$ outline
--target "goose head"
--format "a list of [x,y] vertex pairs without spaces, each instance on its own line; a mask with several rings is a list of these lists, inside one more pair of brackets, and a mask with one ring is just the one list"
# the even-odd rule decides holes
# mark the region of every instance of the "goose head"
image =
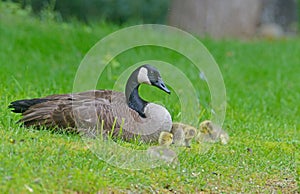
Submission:
[[170,91],[166,86],[163,81],[159,72],[155,67],[148,65],[142,65],[138,70],[137,76],[137,80],[139,84],[143,84],[142,83],[154,86],[164,91],[169,94],[170,94]]
[[158,88],[169,94],[170,94],[170,91],[165,84],[162,79],[159,71],[154,67],[150,65],[146,64],[141,66],[134,71],[130,76],[127,82],[125,91],[126,99],[128,106],[138,112],[141,117],[146,118],[146,116],[144,110],[148,103],[148,102],[140,98],[138,91],[138,89],[141,84],[145,84],[157,87]]

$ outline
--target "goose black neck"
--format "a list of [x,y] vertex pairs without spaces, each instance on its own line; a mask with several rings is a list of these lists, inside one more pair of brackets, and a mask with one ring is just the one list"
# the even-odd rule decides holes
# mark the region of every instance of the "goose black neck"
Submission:
[[140,85],[137,80],[137,72],[133,72],[131,76],[130,76],[126,85],[125,93],[126,99],[128,106],[138,112],[141,117],[146,118],[144,111],[145,106],[149,103],[145,101],[139,96],[138,89]]

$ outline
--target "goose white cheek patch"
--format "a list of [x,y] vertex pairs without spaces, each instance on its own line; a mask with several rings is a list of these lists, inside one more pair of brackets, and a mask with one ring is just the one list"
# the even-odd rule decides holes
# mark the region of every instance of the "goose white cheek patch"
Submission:
[[142,67],[139,71],[137,79],[139,83],[143,83],[151,85],[151,83],[148,77],[148,70],[146,68]]

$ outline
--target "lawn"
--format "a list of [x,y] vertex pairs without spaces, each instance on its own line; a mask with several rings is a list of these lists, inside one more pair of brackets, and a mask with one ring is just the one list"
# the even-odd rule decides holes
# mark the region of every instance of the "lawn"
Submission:
[[[121,28],[111,24],[100,23],[89,26],[76,22],[70,23],[55,22],[50,20],[40,20],[30,16],[26,12],[15,8],[7,9],[5,4],[0,1],[0,137],[1,141],[0,170],[0,193],[22,193],[37,192],[62,193],[114,191],[174,192],[178,193],[197,192],[219,193],[244,192],[251,193],[256,192],[271,193],[276,191],[280,193],[299,193],[299,157],[300,75],[299,55],[300,51],[300,38],[296,37],[277,40],[222,40],[200,39],[214,57],[219,66],[226,86],[227,104],[226,118],[223,127],[230,135],[230,142],[226,145],[217,144],[206,145],[209,149],[202,151],[203,146],[193,142],[190,149],[182,148],[178,157],[179,165],[164,165],[153,169],[133,170],[118,168],[98,159],[87,147],[79,135],[43,130],[27,129],[15,123],[21,116],[11,113],[7,107],[10,102],[18,99],[38,97],[56,93],[72,93],[74,79],[78,66],[88,50],[100,39]],[[145,46],[132,49],[117,56],[105,71],[98,83],[98,88],[112,88],[119,75],[127,67],[140,61],[152,59],[167,61],[182,70],[195,85],[200,104],[203,108],[202,114],[196,113],[199,120],[209,119],[210,94],[205,81],[201,80],[189,61],[183,56],[173,51],[153,46]],[[155,89],[146,86],[141,88],[141,95],[148,100],[162,103],[169,109],[174,121],[178,121],[181,113],[177,95],[168,96]],[[148,145],[135,145],[140,150]],[[193,125],[199,124],[191,121]]]

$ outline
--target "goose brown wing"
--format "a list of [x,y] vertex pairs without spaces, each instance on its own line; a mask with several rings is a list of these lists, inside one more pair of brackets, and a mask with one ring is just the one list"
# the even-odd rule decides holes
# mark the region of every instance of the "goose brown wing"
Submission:
[[35,126],[56,127],[54,126],[63,127],[74,127],[74,116],[72,110],[72,101],[70,100],[61,99],[59,100],[53,100],[40,103],[30,107],[29,109],[22,114],[24,116],[18,121],[24,123],[25,126]]
[[114,121],[111,109],[111,99],[112,91],[106,90],[98,90],[94,91],[90,91],[82,93],[71,94],[63,95],[54,95],[43,98],[49,100],[32,106],[26,111],[22,114],[23,118],[18,122],[23,122],[25,126],[40,126],[53,127],[57,126],[63,128],[70,128],[79,127],[75,125],[87,127],[95,127],[98,123],[98,118],[105,120],[104,124],[108,127]]
[[[81,102],[79,106],[75,105],[73,108],[73,112],[77,128],[83,128],[87,130],[92,130],[96,128],[101,128],[102,122],[103,124],[103,129],[106,130],[111,130],[113,126],[116,128],[120,127],[121,121],[116,114],[118,107],[114,106],[112,103],[105,99],[93,99],[93,100]],[[116,121],[114,120],[117,119]]]

